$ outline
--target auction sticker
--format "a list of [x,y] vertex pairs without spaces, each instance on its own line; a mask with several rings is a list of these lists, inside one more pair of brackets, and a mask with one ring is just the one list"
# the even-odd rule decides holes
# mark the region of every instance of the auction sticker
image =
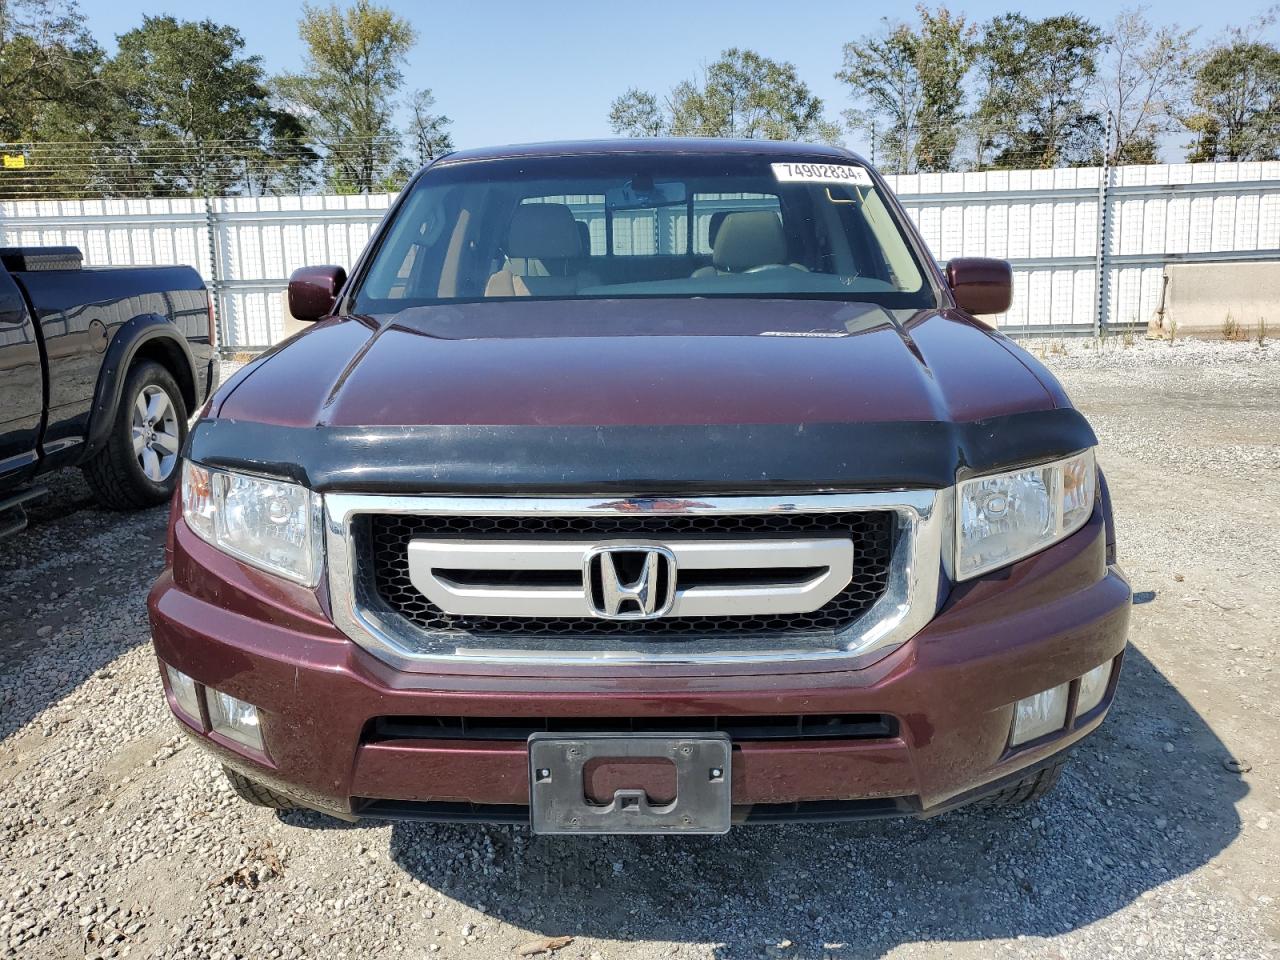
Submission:
[[772,163],[771,167],[777,182],[788,182],[841,183],[872,187],[873,182],[867,170],[860,166],[844,164],[801,163]]

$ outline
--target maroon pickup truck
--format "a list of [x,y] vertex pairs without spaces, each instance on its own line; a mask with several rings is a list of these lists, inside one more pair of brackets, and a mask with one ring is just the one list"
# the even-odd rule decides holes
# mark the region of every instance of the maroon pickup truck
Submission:
[[1012,275],[1003,261],[960,259],[940,271],[884,181],[856,155],[834,148],[764,142],[638,141],[536,145],[452,153],[425,168],[404,191],[349,277],[337,266],[302,269],[289,284],[292,313],[315,324],[237,372],[201,410],[189,434],[163,572],[150,595],[151,627],[170,705],[183,728],[221,761],[241,797],[271,807],[307,806],[343,818],[512,821],[544,833],[724,832],[734,823],[933,815],[968,803],[1007,804],[1036,799],[1055,783],[1068,749],[1098,726],[1112,701],[1126,640],[1131,590],[1117,566],[1108,490],[1094,460],[1095,434],[1047,370],[976,316],[1008,309]]

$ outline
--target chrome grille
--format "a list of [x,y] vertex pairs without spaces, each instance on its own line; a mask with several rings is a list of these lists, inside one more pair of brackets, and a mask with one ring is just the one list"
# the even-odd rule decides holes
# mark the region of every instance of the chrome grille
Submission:
[[[864,615],[886,591],[890,573],[896,513],[876,511],[750,515],[567,516],[462,516],[368,515],[355,517],[352,525],[357,556],[368,561],[369,599],[427,632],[483,638],[571,636],[658,637],[838,632]],[[581,541],[584,551],[594,544],[625,539],[665,541],[682,539],[796,538],[838,538],[853,541],[853,577],[840,593],[816,611],[800,614],[741,616],[674,616],[651,620],[605,620],[597,618],[480,617],[449,614],[433,604],[410,582],[409,545],[413,540]]]
[[[954,519],[953,489],[673,498],[589,497],[470,497],[324,493],[328,593],[335,625],[369,653],[410,675],[403,682],[410,686],[435,683],[432,673],[486,671],[493,665],[525,666],[538,671],[550,665],[614,670],[628,665],[781,663],[819,660],[847,670],[879,659],[914,635],[937,611]],[[405,573],[423,568],[398,561],[408,540],[414,540],[417,560],[425,548],[434,562],[464,553],[449,546],[448,537],[482,544],[487,539],[533,538],[558,545],[565,537],[582,542],[584,557],[600,543],[673,543],[687,560],[693,548],[704,560],[720,548],[705,546],[719,536],[734,544],[732,552],[750,567],[782,557],[768,538],[817,543],[822,533],[848,537],[851,549],[838,563],[852,562],[854,536],[858,537],[859,571],[842,593],[821,608],[788,602],[771,609],[810,610],[799,623],[794,616],[720,617],[695,625],[665,619],[678,616],[680,607],[638,623],[610,620],[560,622],[549,615],[538,623],[477,623],[477,613],[454,607],[472,583],[492,593],[493,564],[481,572],[481,583],[466,578],[476,572],[432,566],[437,580],[450,580],[449,609],[470,615],[466,622],[442,617],[405,589]],[[829,587],[834,566],[806,570],[791,566],[788,575]],[[695,574],[712,577],[715,590],[703,593],[703,601],[727,590],[719,569],[696,569]],[[729,591],[752,586],[737,568],[729,571]],[[778,593],[779,569],[770,569],[765,592]],[[445,543],[443,547],[415,539],[420,532]],[[517,554],[537,553],[536,544],[521,544]],[[420,576],[418,582],[436,592],[436,585]],[[550,571],[553,578],[567,576],[564,568]]]

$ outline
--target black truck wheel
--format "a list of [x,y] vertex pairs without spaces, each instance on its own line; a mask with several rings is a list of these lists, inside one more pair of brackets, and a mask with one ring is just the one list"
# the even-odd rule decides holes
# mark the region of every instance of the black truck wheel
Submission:
[[1066,763],[1066,758],[1062,758],[1057,761],[998,791],[980,799],[972,805],[975,810],[991,810],[1022,806],[1036,802],[1050,792],[1058,783],[1062,770]]
[[244,801],[257,806],[283,810],[296,809],[297,805],[288,798],[261,784],[242,775],[224,765],[223,772],[236,795]]
[[179,453],[187,431],[187,412],[181,391],[171,374],[163,366],[151,361],[142,361],[130,369],[105,445],[83,465],[83,472],[98,501],[106,507],[119,510],[138,509],[164,502],[172,496],[179,477]]

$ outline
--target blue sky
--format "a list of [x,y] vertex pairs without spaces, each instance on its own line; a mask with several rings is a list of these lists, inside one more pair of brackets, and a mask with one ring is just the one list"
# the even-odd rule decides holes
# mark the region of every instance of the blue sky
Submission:
[[[825,100],[832,119],[847,105],[845,90],[832,76],[841,64],[841,45],[877,28],[879,17],[908,18],[915,4],[789,3],[784,0],[653,0],[624,4],[570,0],[536,3],[501,0],[447,4],[381,0],[414,23],[420,38],[406,71],[407,87],[431,87],[441,110],[453,119],[454,140],[462,146],[610,135],[606,114],[613,97],[632,85],[662,93],[730,46],[744,46],[795,64],[802,79]],[[297,69],[302,53],[295,26],[302,4],[272,0],[222,0],[217,5],[166,0],[81,0],[81,7],[99,41],[112,50],[115,36],[139,24],[144,14],[169,14],[185,19],[210,18],[236,26],[244,35],[250,52],[261,55],[269,72]],[[1165,0],[1147,13],[1155,23],[1172,22],[1198,27],[1201,38],[1211,39],[1231,24],[1245,25],[1269,5],[1263,0],[1208,5],[1200,0]],[[1122,5],[1104,0],[1078,0],[1073,4],[1024,5],[1021,9],[1030,16],[1072,11],[1106,24]],[[979,21],[1014,8],[1009,3],[982,1],[947,4]],[[858,137],[849,137],[850,147],[864,148]]]

